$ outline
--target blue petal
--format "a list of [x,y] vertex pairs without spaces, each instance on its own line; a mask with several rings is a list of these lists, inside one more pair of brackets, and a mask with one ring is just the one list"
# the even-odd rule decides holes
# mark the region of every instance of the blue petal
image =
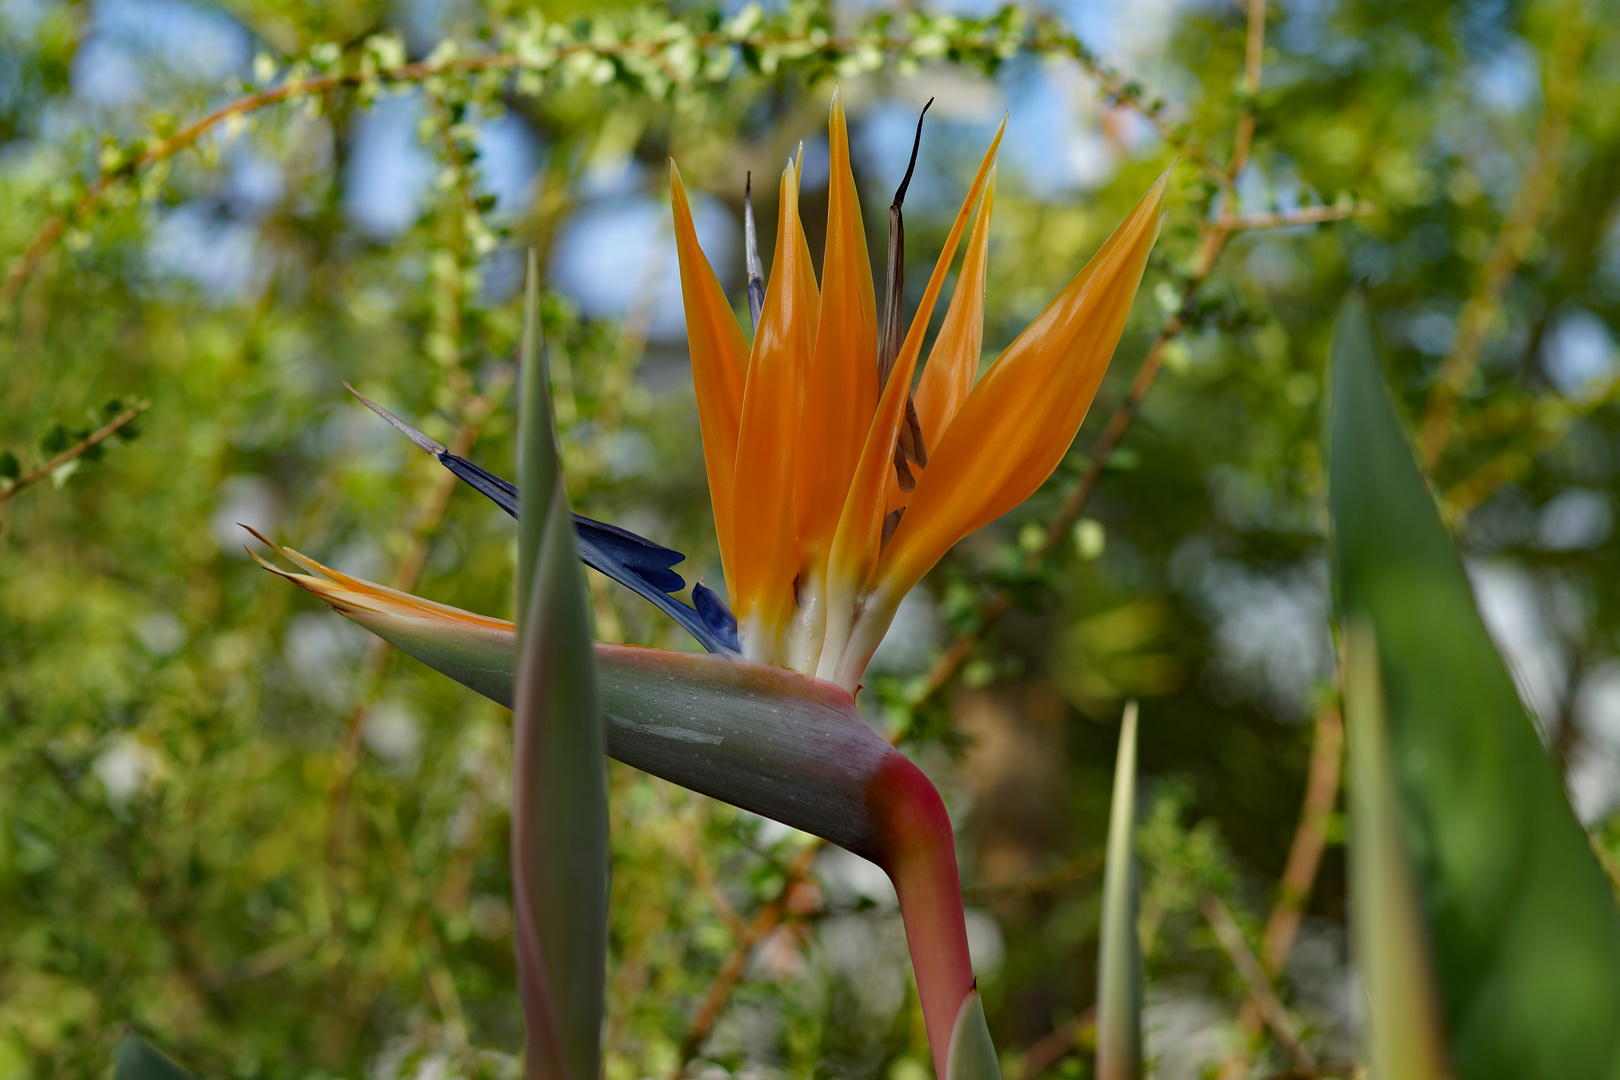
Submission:
[[692,596],[696,611],[705,624],[728,649],[741,653],[737,619],[714,591],[706,587],[701,581],[693,585]]
[[[683,626],[710,652],[740,654],[736,619],[716,594],[699,583],[693,588],[694,609],[669,595],[685,588],[685,580],[671,568],[686,556],[625,529],[573,514],[581,561],[649,600]],[[454,454],[351,389],[352,393],[465,483],[483,494],[512,517],[518,517],[519,491],[515,485]]]
[[670,568],[685,559],[684,554],[657,544],[624,529],[575,514],[574,521],[580,536],[590,535],[591,543],[653,587],[665,593],[675,593],[685,588],[684,578]]

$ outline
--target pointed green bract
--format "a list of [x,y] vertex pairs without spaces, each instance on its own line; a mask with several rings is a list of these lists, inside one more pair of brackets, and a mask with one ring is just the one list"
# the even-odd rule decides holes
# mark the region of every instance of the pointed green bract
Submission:
[[115,1054],[112,1080],[193,1080],[192,1074],[176,1064],[136,1035],[130,1032],[121,1040]]
[[999,1062],[989,1033],[980,995],[976,989],[968,994],[964,1000],[954,1026],[950,1042],[946,1080],[1002,1080]]
[[1400,810],[1390,763],[1375,636],[1368,623],[1358,622],[1347,629],[1345,649],[1345,712],[1350,748],[1350,878],[1352,929],[1368,1002],[1365,1058],[1371,1076],[1420,1080],[1444,1080],[1444,1039],[1439,1027],[1428,947],[1402,836]]
[[[532,249],[528,252],[523,326],[520,349],[520,411],[518,487],[536,507],[549,512],[554,491],[564,486],[553,426],[547,371],[543,356],[537,253]],[[520,495],[518,589],[520,621],[524,610],[522,601],[532,594],[532,576],[548,521],[547,513],[531,514],[523,512],[524,501]]]
[[519,638],[514,690],[514,772],[512,842],[515,932],[527,1038],[526,1069],[531,1080],[596,1080],[600,1070],[600,1034],[604,1008],[608,871],[603,719],[599,707],[585,590],[556,449],[540,351],[535,261],[531,252],[526,300],[520,452]]
[[1141,1006],[1142,998],[1142,962],[1137,931],[1138,902],[1133,833],[1135,803],[1137,706],[1133,700],[1125,709],[1118,748],[1105,863],[1098,978],[1096,1076],[1100,1080],[1138,1080],[1142,1074]]
[[1620,1071],[1620,923],[1608,885],[1568,804],[1557,770],[1545,752],[1479,617],[1461,560],[1453,547],[1389,398],[1365,301],[1353,295],[1340,312],[1333,345],[1329,423],[1330,503],[1338,600],[1345,619],[1367,618],[1376,635],[1395,784],[1412,872],[1434,958],[1440,1016],[1459,1080],[1612,1080]]

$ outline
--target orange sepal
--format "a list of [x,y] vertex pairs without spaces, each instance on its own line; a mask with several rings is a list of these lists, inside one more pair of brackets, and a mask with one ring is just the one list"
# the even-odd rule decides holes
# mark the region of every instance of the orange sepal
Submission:
[[1099,251],[1043,313],[1007,349],[968,396],[931,455],[904,516],[884,553],[880,570],[886,592],[900,597],[958,540],[1013,509],[1037,489],[1063,459],[1098,388],[1118,342],[1158,230],[1168,171],[1145,195]]
[[851,167],[844,109],[835,91],[829,128],[831,178],[819,324],[812,361],[807,372],[796,490],[800,544],[814,573],[823,567],[877,401],[877,320],[873,280],[859,203]]
[[724,571],[728,581],[734,576],[735,550],[733,539],[733,490],[737,448],[743,407],[749,347],[731,307],[697,240],[688,200],[675,163],[671,160],[671,196],[688,339],[707,475]]
[[[793,231],[797,239],[798,253],[806,272],[799,277],[802,304],[808,326],[813,334],[818,325],[821,297],[813,267],[808,240],[795,206]],[[803,148],[801,143],[793,164],[795,188],[797,193],[802,178]]]
[[351,576],[326,566],[298,552],[275,543],[251,527],[243,525],[244,529],[278,554],[320,577],[287,573],[266,562],[250,549],[247,554],[262,567],[290,581],[316,596],[341,613],[370,613],[430,620],[493,631],[515,632],[515,625],[508,621],[476,614]]
[[732,597],[746,656],[773,661],[779,638],[794,605],[793,581],[799,570],[794,491],[799,423],[802,412],[804,375],[813,348],[814,312],[805,310],[814,285],[807,289],[804,278],[813,278],[813,269],[796,235],[799,231],[796,171],[790,163],[782,175],[777,237],[771,272],[748,371],[736,456],[734,518],[735,568],[732,572]]

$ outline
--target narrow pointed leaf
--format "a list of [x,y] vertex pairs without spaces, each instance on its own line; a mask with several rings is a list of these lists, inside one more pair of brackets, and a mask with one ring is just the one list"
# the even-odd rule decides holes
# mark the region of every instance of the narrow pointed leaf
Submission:
[[1365,300],[1353,295],[1340,311],[1333,345],[1329,417],[1330,505],[1338,598],[1345,620],[1367,618],[1376,634],[1394,769],[1406,843],[1435,963],[1441,1016],[1457,1077],[1468,1080],[1613,1080],[1620,1068],[1620,924],[1609,887],[1568,804],[1557,769],[1542,746],[1477,612],[1463,564],[1451,543],[1388,394]]
[[136,1035],[130,1032],[121,1040],[115,1054],[113,1070],[113,1080],[193,1080],[193,1075],[175,1063]]
[[980,995],[975,988],[964,1000],[953,1029],[945,1080],[1002,1080],[999,1062],[989,1033]]
[[1345,708],[1350,746],[1350,876],[1353,936],[1368,1000],[1366,1058],[1371,1076],[1420,1080],[1442,1080],[1446,1077],[1443,1033],[1440,1028],[1427,940],[1402,836],[1401,814],[1389,754],[1375,639],[1368,623],[1357,623],[1345,634]]
[[536,266],[531,253],[524,333],[519,476],[525,496],[520,508],[519,586],[520,635],[514,693],[514,761],[511,852],[513,875],[515,932],[527,1038],[526,1071],[531,1080],[596,1080],[600,1071],[600,1032],[603,1018],[607,937],[607,817],[604,768],[605,736],[597,693],[588,609],[554,436],[539,336]]
[[566,503],[566,490],[555,435],[540,320],[537,254],[531,249],[528,254],[523,323],[520,351],[520,403],[518,441],[518,488],[528,490],[527,500],[519,502],[519,536],[517,578],[517,595],[520,626],[528,615],[535,591],[534,579],[541,562],[541,549],[552,526],[552,512],[557,493],[561,492]]
[[1142,963],[1137,928],[1138,907],[1134,831],[1137,727],[1137,704],[1133,701],[1126,705],[1118,747],[1104,873],[1103,906],[1099,936],[1096,1073],[1097,1080],[1138,1080],[1142,1075],[1141,1009],[1142,1003]]

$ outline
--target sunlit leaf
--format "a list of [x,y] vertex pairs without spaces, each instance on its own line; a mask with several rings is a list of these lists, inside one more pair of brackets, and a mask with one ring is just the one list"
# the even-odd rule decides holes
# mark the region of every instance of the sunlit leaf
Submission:
[[1137,707],[1134,701],[1127,705],[1121,726],[1109,826],[1104,877],[1098,982],[1096,1075],[1099,1080],[1137,1080],[1142,1074],[1141,1014],[1143,975],[1137,924],[1138,905],[1133,826],[1135,806]]
[[1390,758],[1375,637],[1367,623],[1357,623],[1347,630],[1345,652],[1345,711],[1350,747],[1350,878],[1354,940],[1368,999],[1366,1057],[1371,1076],[1407,1080],[1439,1080],[1445,1076],[1443,1035],[1440,1031],[1428,947],[1402,836],[1400,810]]
[[1421,474],[1386,389],[1365,300],[1353,295],[1341,310],[1334,340],[1329,421],[1330,499],[1338,596],[1345,618],[1367,618],[1375,634],[1385,690],[1390,749],[1408,853],[1435,962],[1441,1018],[1457,1075],[1468,1080],[1577,1080],[1613,1077],[1620,1068],[1620,923],[1610,891],[1569,806],[1557,769],[1544,750],[1480,619],[1463,567]]

